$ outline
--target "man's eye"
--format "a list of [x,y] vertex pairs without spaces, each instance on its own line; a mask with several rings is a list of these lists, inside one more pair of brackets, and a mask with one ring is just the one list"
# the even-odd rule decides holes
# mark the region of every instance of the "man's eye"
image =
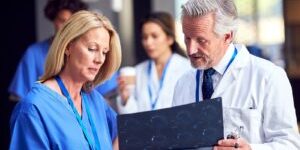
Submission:
[[198,43],[206,43],[206,40],[202,39],[198,39],[198,41],[197,39]]
[[185,38],[185,41],[190,41],[190,38]]

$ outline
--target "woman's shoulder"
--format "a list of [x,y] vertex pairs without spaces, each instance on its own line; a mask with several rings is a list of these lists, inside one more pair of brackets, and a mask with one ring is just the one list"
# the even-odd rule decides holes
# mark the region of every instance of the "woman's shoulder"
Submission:
[[36,82],[35,82],[30,90],[26,96],[21,100],[23,102],[21,103],[26,103],[26,105],[33,105],[38,108],[48,107],[54,101],[62,100],[63,97],[56,92],[52,89],[50,88],[46,85],[38,81]]
[[142,74],[146,73],[146,71],[150,62],[150,60],[148,59],[146,60],[145,60],[139,63],[135,66],[137,76],[141,75]]
[[148,58],[147,60],[145,60],[139,63],[134,67],[138,70],[139,70],[147,67],[149,63],[149,62]]
[[188,64],[189,62],[188,58],[182,56],[176,53],[174,53],[173,56],[174,60],[177,60],[174,62],[181,63]]
[[45,110],[42,108],[47,105],[44,99],[48,99],[47,96],[48,98],[47,94],[45,94],[43,85],[40,83],[38,82],[34,83],[34,84],[29,92],[24,98],[20,100],[14,109],[14,116],[22,114],[28,116],[36,116],[37,114],[41,109],[41,111]]
[[174,55],[173,53],[173,57],[171,63],[172,61],[172,65],[175,70],[186,71],[192,69],[190,62],[187,58],[175,53]]
[[107,104],[105,98],[102,96],[103,95],[96,90],[94,88],[92,91],[84,93],[89,97],[90,103],[93,103],[95,105],[101,105],[102,108],[102,106],[106,107]]

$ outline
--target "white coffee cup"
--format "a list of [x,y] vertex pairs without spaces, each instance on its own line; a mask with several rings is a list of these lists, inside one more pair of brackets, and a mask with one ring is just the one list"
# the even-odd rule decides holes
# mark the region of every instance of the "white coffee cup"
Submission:
[[135,88],[136,72],[135,68],[130,66],[124,66],[126,67],[122,67],[120,70],[120,76],[125,77],[126,81],[128,84],[128,86],[127,87],[130,92],[133,93]]
[[124,66],[126,67],[122,67],[120,70],[120,75],[123,76],[135,76],[136,75],[136,71],[134,67],[128,66]]

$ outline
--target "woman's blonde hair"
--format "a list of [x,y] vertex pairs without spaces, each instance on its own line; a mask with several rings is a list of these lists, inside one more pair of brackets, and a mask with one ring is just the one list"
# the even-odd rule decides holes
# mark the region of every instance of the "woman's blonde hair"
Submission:
[[105,28],[109,32],[110,36],[110,41],[109,45],[110,49],[106,56],[106,59],[104,63],[93,81],[85,84],[83,88],[88,91],[93,87],[97,85],[107,79],[111,77],[111,76],[119,67],[121,63],[121,49],[119,37],[108,18],[101,14],[93,12],[87,11],[79,11],[71,16],[71,17],[58,32],[55,36],[52,44],[48,53],[45,65],[45,74],[41,77],[41,81],[43,82],[59,74],[62,70],[65,64],[65,51],[68,45],[73,41],[77,39],[90,30],[96,28]]

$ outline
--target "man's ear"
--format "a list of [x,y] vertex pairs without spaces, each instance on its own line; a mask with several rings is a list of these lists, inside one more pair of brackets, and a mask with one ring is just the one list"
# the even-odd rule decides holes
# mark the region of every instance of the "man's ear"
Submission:
[[233,31],[229,31],[231,32],[226,33],[224,37],[224,39],[225,43],[229,43],[228,44],[232,42],[233,40]]

